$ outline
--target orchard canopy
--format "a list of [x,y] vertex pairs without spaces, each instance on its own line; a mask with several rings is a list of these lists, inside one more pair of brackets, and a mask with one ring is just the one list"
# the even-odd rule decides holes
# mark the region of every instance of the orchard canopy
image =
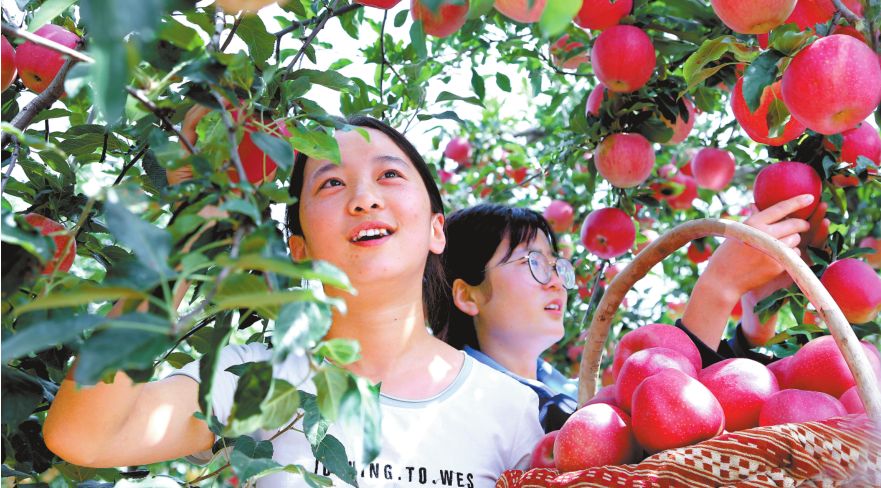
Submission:
[[[354,130],[343,119],[358,114],[380,118],[406,133],[436,172],[448,211],[490,200],[545,211],[577,268],[579,287],[571,296],[564,338],[546,357],[563,369],[576,363],[589,309],[613,274],[644,245],[679,223],[704,217],[743,219],[754,201],[762,207],[787,196],[814,190],[829,209],[830,233],[803,251],[818,276],[833,261],[851,257],[881,267],[881,139],[879,133],[881,86],[881,3],[877,0],[655,0],[284,0],[4,0],[2,18],[2,447],[4,480],[58,486],[109,486],[116,482],[166,484],[238,482],[281,470],[304,474],[315,487],[330,479],[271,461],[272,445],[244,435],[258,428],[279,429],[300,411],[307,436],[325,467],[347,481],[356,476],[340,443],[325,434],[329,421],[363,434],[362,459],[377,453],[378,388],[338,367],[358,358],[358,343],[323,340],[333,309],[346,306],[303,280],[348,289],[347,277],[327,262],[292,262],[281,227],[295,153],[338,162],[334,130]],[[183,460],[121,469],[89,469],[63,462],[47,449],[40,434],[46,411],[76,355],[75,381],[93,385],[120,370],[143,382],[201,357],[209,365],[225,344],[272,340],[275,360],[305,352],[313,357],[318,395],[308,395],[271,375],[266,363],[243,366],[233,414],[227,426],[203,412],[223,445],[234,446],[231,455],[201,467]],[[716,240],[703,239],[669,257],[632,291],[615,321],[612,340],[635,326],[675,320]],[[781,357],[796,352],[801,337],[825,331],[794,284],[758,303],[760,318],[778,314],[778,333],[767,346]],[[592,210],[616,210],[599,241],[581,225]],[[880,328],[873,313],[850,320],[858,336],[878,344]],[[209,112],[194,128],[183,121],[193,106]],[[199,393],[203,410],[211,404],[211,381],[204,381]],[[192,179],[174,177],[191,167]],[[198,142],[183,141],[188,130]]]

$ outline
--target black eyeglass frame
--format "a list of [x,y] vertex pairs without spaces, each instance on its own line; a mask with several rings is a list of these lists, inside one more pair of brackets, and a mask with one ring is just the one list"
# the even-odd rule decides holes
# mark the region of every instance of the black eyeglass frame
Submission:
[[[544,254],[538,251],[531,251],[519,258],[505,262],[486,268],[486,270],[509,264],[521,262],[527,260],[531,275],[536,282],[543,285],[549,283],[554,272],[559,276],[564,288],[568,290],[572,290],[577,288],[574,266],[567,258],[557,257],[551,262]],[[547,278],[543,281],[538,277],[536,267],[541,266],[540,262],[545,264],[547,271]]]

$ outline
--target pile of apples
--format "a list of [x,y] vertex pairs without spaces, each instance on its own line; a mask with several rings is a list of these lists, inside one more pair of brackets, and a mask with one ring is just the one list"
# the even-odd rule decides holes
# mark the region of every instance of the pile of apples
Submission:
[[[676,327],[664,324],[649,324],[625,335],[617,345],[610,370],[615,382],[600,389],[596,396],[571,416],[560,430],[549,433],[540,440],[532,454],[531,467],[554,468],[564,472],[606,465],[625,464],[639,461],[643,455],[694,444],[727,432],[793,422],[805,422],[852,414],[866,414],[853,377],[832,336],[825,336],[812,340],[794,355],[767,365],[745,358],[728,359],[702,369],[699,351],[687,334]],[[881,356],[877,348],[863,340],[862,344],[877,379],[881,378]]]

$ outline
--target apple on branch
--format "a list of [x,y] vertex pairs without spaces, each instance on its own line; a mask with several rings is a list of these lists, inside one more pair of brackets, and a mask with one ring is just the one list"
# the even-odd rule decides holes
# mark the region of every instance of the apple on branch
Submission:
[[469,0],[461,0],[461,4],[457,4],[445,3],[435,12],[425,5],[422,0],[411,0],[411,15],[414,21],[421,21],[425,34],[441,38],[451,35],[456,32],[465,24],[469,10]]
[[17,71],[16,64],[16,53],[14,48],[4,35],[0,40],[0,62],[0,87],[0,91],[4,91],[9,87],[16,76]]
[[[41,93],[50,85],[65,61],[64,55],[52,49],[27,41],[20,45],[16,51],[15,59],[20,78],[26,87],[37,93]],[[76,48],[81,41],[80,37],[58,25],[46,24],[35,31],[34,34],[72,49]]]

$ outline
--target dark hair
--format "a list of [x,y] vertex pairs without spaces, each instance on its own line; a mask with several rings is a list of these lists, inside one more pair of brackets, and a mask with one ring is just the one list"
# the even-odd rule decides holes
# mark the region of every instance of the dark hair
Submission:
[[[399,132],[382,121],[366,116],[357,116],[346,119],[345,123],[351,126],[363,127],[378,130],[390,138],[404,153],[418,172],[428,193],[432,213],[444,213],[443,202],[437,185],[429,168],[415,147]],[[423,276],[423,301],[429,325],[434,329],[441,327],[445,315],[442,311],[448,302],[446,294],[447,290],[446,281],[443,275],[443,263],[440,255],[429,253]],[[286,213],[286,227],[289,235],[303,236],[299,213],[301,195],[304,183],[304,172],[308,157],[305,153],[297,152],[289,187],[289,194],[296,198],[296,202],[289,206]]]
[[440,336],[449,344],[459,349],[469,346],[480,351],[473,318],[460,310],[453,302],[451,290],[454,280],[461,279],[474,287],[484,281],[487,264],[506,236],[510,241],[503,260],[507,260],[521,243],[533,241],[540,232],[548,236],[555,254],[558,250],[556,238],[547,220],[539,213],[533,210],[496,204],[481,204],[473,207],[457,211],[450,215],[446,221],[445,228],[447,243],[444,255],[444,267],[448,288],[448,317],[446,329]]

